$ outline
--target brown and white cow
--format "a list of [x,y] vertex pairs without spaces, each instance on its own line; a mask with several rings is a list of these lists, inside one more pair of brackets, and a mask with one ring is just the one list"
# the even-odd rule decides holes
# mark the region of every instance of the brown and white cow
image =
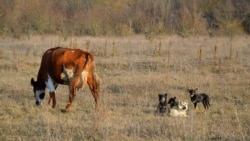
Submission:
[[76,90],[84,88],[87,83],[95,100],[95,105],[98,109],[99,87],[99,79],[95,71],[94,59],[93,55],[88,52],[78,49],[73,49],[58,47],[48,49],[44,54],[43,54],[39,71],[37,77],[37,82],[32,77],[31,81],[31,85],[32,85],[36,101],[36,105],[41,105],[43,99],[45,95],[45,88],[48,88],[50,92],[49,104],[53,103],[52,104],[52,108],[56,106],[56,96],[55,94],[58,84],[69,85],[69,102],[66,106],[66,111],[68,111],[71,106],[76,94]]

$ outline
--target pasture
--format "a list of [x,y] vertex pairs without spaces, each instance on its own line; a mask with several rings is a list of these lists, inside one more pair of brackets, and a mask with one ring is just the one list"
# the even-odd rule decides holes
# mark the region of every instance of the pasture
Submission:
[[[175,140],[250,140],[250,36],[237,36],[232,38],[222,37],[193,37],[183,38],[175,36],[165,36],[149,41],[143,36],[119,37],[71,37],[66,40],[57,36],[35,36],[30,39],[17,40],[5,38],[0,40],[0,140],[10,141],[15,140],[51,140],[55,141],[92,140],[136,140],[140,141],[151,140]],[[59,85],[57,92],[57,107],[53,109],[47,105],[49,95],[47,91],[43,105],[39,107],[35,106],[35,100],[30,81],[32,77],[36,78],[42,55],[46,49],[59,45],[65,47],[80,48],[84,50],[89,50],[95,55],[96,71],[101,79],[100,100],[100,109],[95,112],[94,100],[88,88],[78,91],[70,112],[62,113],[60,109],[64,109],[68,99],[68,86]],[[177,118],[155,115],[159,93],[169,93],[168,98],[173,96],[189,101],[189,117]],[[189,88],[198,88],[198,93],[203,92],[207,93],[210,97],[211,108],[204,114],[202,103],[198,104],[199,112],[195,112],[188,93],[184,91]]]

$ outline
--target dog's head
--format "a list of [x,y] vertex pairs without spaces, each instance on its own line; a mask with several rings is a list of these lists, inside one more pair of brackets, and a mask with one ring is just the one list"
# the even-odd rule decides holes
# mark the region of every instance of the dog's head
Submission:
[[181,110],[188,110],[188,102],[186,101],[181,101],[179,102],[178,103],[178,108]]
[[178,105],[178,103],[176,101],[176,97],[172,97],[168,100],[168,104],[170,104],[170,108],[171,108]]
[[160,103],[165,104],[167,99],[167,93],[165,94],[158,94],[159,102]]
[[195,95],[197,90],[199,89],[197,88],[193,89],[187,89],[187,91],[190,95],[191,97]]

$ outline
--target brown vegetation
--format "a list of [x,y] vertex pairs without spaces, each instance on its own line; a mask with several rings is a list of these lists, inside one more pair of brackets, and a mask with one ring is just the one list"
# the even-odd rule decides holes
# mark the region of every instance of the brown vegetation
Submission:
[[[250,40],[248,36],[238,36],[231,38],[222,37],[218,38],[204,37],[194,37],[182,38],[174,36],[170,37],[165,36],[148,42],[143,36],[133,36],[125,38],[73,37],[68,41],[57,41],[61,38],[53,36],[35,36],[28,40],[17,41],[10,39],[0,39],[0,101],[1,105],[0,112],[0,140],[124,140],[246,140],[250,140],[250,112],[249,107],[250,73],[249,55]],[[35,106],[32,89],[29,82],[31,77],[35,77],[39,68],[41,57],[44,51],[59,44],[63,46],[71,46],[71,41],[77,42],[78,48],[90,50],[96,57],[96,70],[102,80],[99,111],[95,111],[93,98],[90,91],[86,89],[82,92],[78,92],[74,104],[74,109],[68,113],[61,113],[68,95],[68,86],[59,86],[57,91],[58,107],[53,109],[46,104],[49,97],[47,92],[44,105],[39,107]],[[154,116],[158,103],[158,93],[166,93],[189,101],[189,118],[173,118],[166,116]],[[195,113],[188,94],[185,90],[192,87],[198,88],[200,92],[205,92],[210,96],[211,108],[205,113]],[[155,53],[155,46],[161,46],[160,54]],[[199,111],[204,109],[199,105]],[[89,41],[88,47],[85,41]]]
[[0,36],[11,36],[16,38],[20,38],[23,35],[30,37],[35,34],[59,34],[67,38],[72,35],[90,35],[94,36],[105,35],[122,35],[145,34],[146,37],[150,39],[157,35],[166,35],[177,34],[185,37],[196,34],[213,36],[218,35],[223,35],[232,36],[243,33],[243,31],[250,32],[250,17],[249,0],[162,0],[104,0],[45,0],[0,0]]

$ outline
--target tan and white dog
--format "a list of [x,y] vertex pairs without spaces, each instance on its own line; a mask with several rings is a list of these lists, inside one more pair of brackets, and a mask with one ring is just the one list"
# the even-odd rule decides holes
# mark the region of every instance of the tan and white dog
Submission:
[[176,101],[176,97],[172,98],[170,98],[168,102],[169,105],[170,103],[169,116],[174,117],[188,117],[187,113],[188,109],[188,102],[186,101],[182,101],[178,102]]

